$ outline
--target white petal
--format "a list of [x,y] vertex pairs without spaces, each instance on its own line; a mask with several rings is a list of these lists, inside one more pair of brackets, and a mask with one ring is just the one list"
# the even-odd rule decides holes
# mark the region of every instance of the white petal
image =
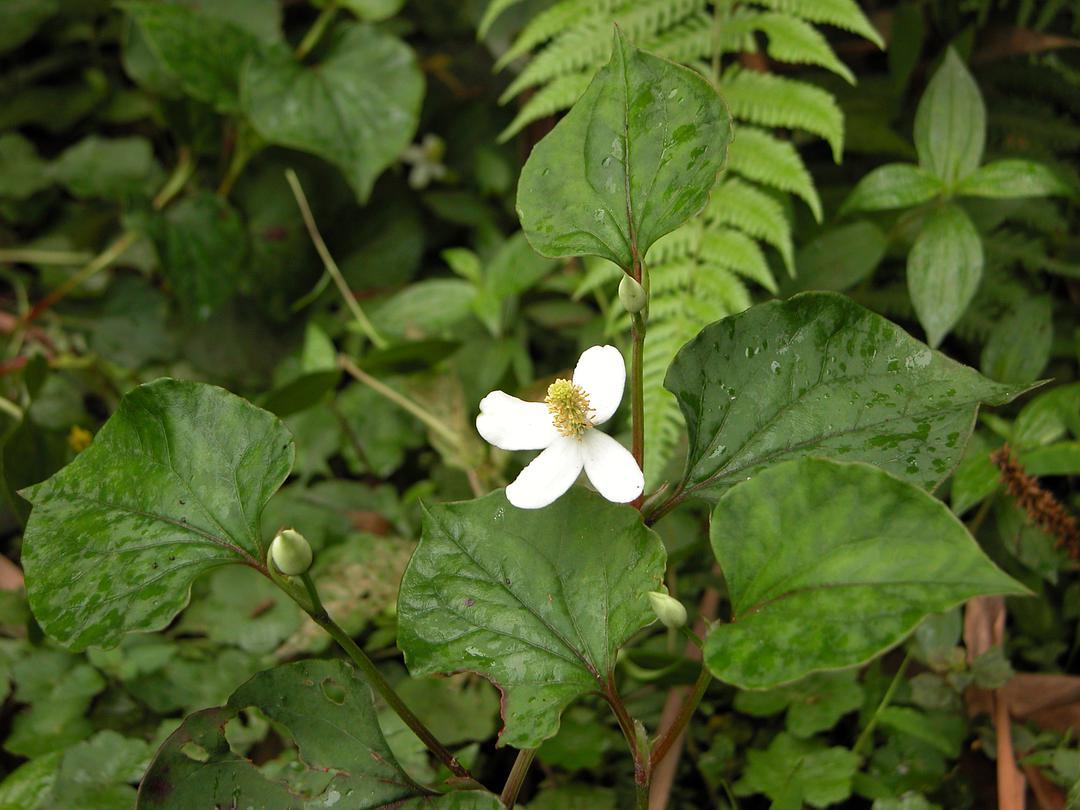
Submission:
[[544,403],[526,402],[501,391],[493,391],[480,401],[480,412],[476,420],[477,430],[487,442],[505,450],[527,450],[542,449],[548,446],[560,435],[552,423],[551,416]]
[[642,493],[644,485],[643,474],[632,454],[615,439],[597,430],[589,430],[584,435],[581,442],[584,459],[584,469],[590,481],[600,494],[608,500],[621,503],[631,502]]
[[591,347],[582,354],[574,371],[573,382],[583,388],[589,398],[590,406],[590,417],[594,425],[603,423],[609,420],[617,408],[622,398],[626,375],[624,359],[618,349],[609,345]]
[[535,458],[506,489],[506,497],[512,505],[525,509],[534,509],[543,507],[551,503],[564,493],[574,483],[581,471],[583,463],[581,450],[583,443],[576,439],[561,436]]

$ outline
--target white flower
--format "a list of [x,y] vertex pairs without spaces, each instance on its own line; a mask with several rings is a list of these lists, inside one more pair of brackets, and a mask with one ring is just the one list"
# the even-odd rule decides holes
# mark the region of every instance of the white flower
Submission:
[[526,402],[500,391],[493,391],[482,400],[476,422],[477,430],[486,441],[505,450],[543,450],[506,489],[508,501],[519,508],[534,509],[548,505],[568,490],[583,469],[594,487],[608,500],[623,503],[632,501],[641,494],[644,484],[643,474],[631,453],[613,438],[593,427],[610,420],[622,398],[625,381],[625,367],[621,353],[613,346],[593,346],[579,357],[572,381],[560,379],[550,385],[544,402]]

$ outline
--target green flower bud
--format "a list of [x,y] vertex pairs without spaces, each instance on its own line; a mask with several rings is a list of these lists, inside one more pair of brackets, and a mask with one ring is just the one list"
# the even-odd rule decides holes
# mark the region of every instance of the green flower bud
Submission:
[[665,593],[659,592],[649,592],[647,595],[653,610],[658,619],[668,628],[677,629],[685,625],[687,621],[687,612],[684,606],[677,600]]
[[642,312],[648,304],[648,296],[644,288],[631,276],[625,273],[620,283],[618,292],[620,300],[629,314],[636,314]]
[[289,528],[280,531],[273,540],[270,548],[271,556],[276,567],[283,574],[290,576],[296,576],[304,573],[310,568],[313,557],[312,549],[303,535],[293,529]]

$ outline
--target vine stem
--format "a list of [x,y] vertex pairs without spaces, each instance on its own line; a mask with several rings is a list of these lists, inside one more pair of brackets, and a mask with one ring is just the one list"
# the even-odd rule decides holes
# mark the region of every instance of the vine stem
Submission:
[[411,399],[362,370],[345,355],[339,355],[338,360],[340,367],[357,380],[368,386],[412,415],[454,447],[461,448],[461,437],[435,416]]
[[691,692],[687,697],[674,721],[661,735],[654,744],[650,757],[650,769],[657,765],[667,756],[673,745],[679,738],[685,729],[701,701],[712,679],[712,674],[703,663],[698,677]]
[[287,169],[285,175],[297,203],[310,238],[324,265],[326,272],[332,278],[345,301],[353,317],[361,329],[375,347],[381,349],[387,347],[388,343],[379,333],[364,312],[328,249],[317,226],[305,193],[296,174],[292,169]]
[[637,810],[648,810],[648,802],[650,783],[650,768],[648,756],[641,748],[636,727],[612,679],[609,675],[603,694],[611,707],[615,715],[633,758],[635,771],[636,803]]
[[434,755],[449,768],[454,775],[479,787],[469,772],[406,705],[368,656],[344,629],[331,618],[323,605],[315,584],[307,571],[300,576],[308,599],[303,598],[297,591],[294,584],[275,571],[273,563],[267,560],[267,570],[272,580],[288,594],[311,618],[314,622],[332,637],[364,675],[370,686],[375,690]]
[[506,807],[512,809],[515,805],[520,789],[537,752],[535,749],[523,749],[519,750],[500,797],[501,803]]
[[319,41],[338,10],[338,0],[331,0],[325,6],[303,38],[295,50],[294,55],[297,60],[302,60],[306,57]]
[[867,724],[860,734],[851,751],[858,755],[869,740],[878,721],[880,714],[888,705],[905,672],[912,654],[908,652],[902,661],[880,702]]
[[[28,312],[22,320],[22,326],[28,324],[61,300],[95,274],[108,267],[139,239],[139,233],[129,229],[125,231],[106,248],[83,267],[51,291],[32,308]],[[152,202],[154,210],[160,211],[182,190],[194,171],[194,164],[189,151],[183,147],[179,153],[179,159],[173,172]]]

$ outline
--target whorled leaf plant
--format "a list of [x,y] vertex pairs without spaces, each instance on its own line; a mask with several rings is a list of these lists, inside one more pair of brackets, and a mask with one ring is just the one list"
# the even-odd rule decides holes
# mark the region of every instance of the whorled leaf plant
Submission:
[[[258,674],[224,705],[191,715],[160,748],[141,787],[139,808],[204,808],[230,802],[268,808],[513,807],[536,747],[556,733],[563,710],[585,693],[599,694],[611,708],[633,758],[637,807],[647,807],[651,775],[682,733],[714,676],[744,688],[770,688],[815,672],[856,667],[898,643],[926,616],[977,595],[1027,592],[990,562],[967,531],[930,493],[959,461],[980,403],[1003,404],[1019,393],[950,360],[840,295],[812,293],[762,305],[708,326],[677,355],[666,380],[686,416],[689,452],[683,479],[629,505],[639,487],[642,450],[641,346],[648,317],[647,248],[701,209],[723,163],[730,123],[714,88],[692,71],[635,49],[617,31],[612,57],[565,119],[536,147],[521,176],[518,206],[526,236],[540,253],[553,256],[603,255],[623,268],[628,279],[622,301],[633,315],[631,385],[634,488],[608,487],[605,474],[595,478],[599,494],[569,484],[566,471],[590,470],[588,436],[617,406],[622,386],[555,384],[545,405],[516,404],[535,439],[480,416],[481,433],[505,445],[570,447],[575,464],[559,464],[545,499],[544,464],[530,473],[526,511],[501,489],[466,502],[426,506],[421,539],[400,585],[398,641],[413,676],[474,670],[503,690],[501,744],[521,749],[500,796],[486,791],[397,695],[377,668],[323,607],[300,525],[265,544],[260,513],[292,468],[293,440],[278,418],[217,387],[163,379],[132,390],[86,452],[58,474],[24,492],[34,507],[25,534],[24,559],[31,606],[44,632],[72,648],[116,644],[125,633],[161,629],[185,606],[193,579],[213,567],[239,563],[272,580],[334,638],[353,662],[301,661]],[[671,628],[687,617],[664,593],[665,548],[650,525],[692,495],[715,503],[709,540],[731,597],[732,621],[708,629],[700,674],[674,723],[652,735],[627,707],[614,670],[618,652],[659,617]],[[263,773],[229,747],[224,725],[251,705],[291,732],[304,767],[322,778]],[[396,761],[375,721],[372,690],[388,703],[453,775],[439,785],[422,785]]]

